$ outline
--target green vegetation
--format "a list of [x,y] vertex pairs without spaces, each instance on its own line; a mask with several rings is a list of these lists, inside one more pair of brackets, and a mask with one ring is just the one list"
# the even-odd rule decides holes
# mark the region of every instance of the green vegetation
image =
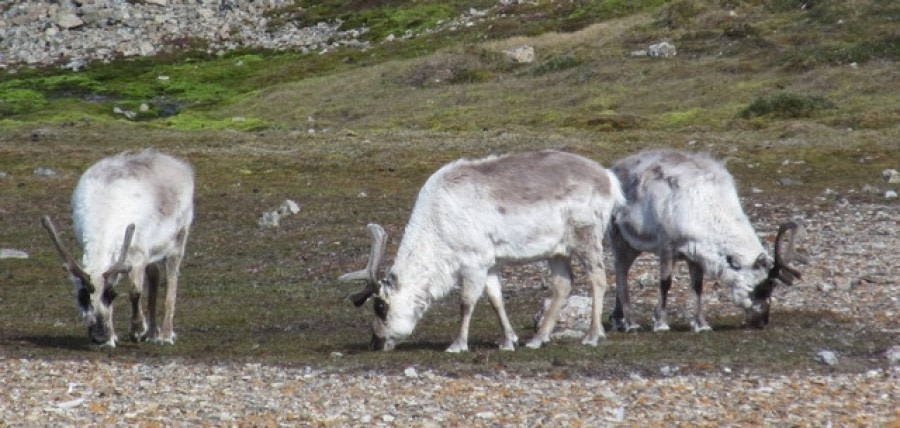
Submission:
[[790,119],[807,118],[812,117],[814,113],[820,110],[834,108],[835,106],[823,97],[815,96],[807,96],[788,93],[780,93],[775,95],[763,98],[758,98],[746,108],[740,112],[738,116],[746,119],[755,117],[766,116],[778,119]]

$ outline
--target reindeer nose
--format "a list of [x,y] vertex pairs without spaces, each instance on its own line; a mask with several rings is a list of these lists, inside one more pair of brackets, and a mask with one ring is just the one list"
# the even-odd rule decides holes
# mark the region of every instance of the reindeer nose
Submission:
[[379,337],[373,333],[372,336],[370,343],[371,347],[373,351],[383,351],[385,347],[386,341],[385,339]]

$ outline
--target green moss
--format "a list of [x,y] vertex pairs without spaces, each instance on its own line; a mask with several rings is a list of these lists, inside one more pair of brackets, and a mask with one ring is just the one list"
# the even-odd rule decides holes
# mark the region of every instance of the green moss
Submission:
[[26,89],[0,89],[0,117],[12,115],[16,115],[34,112],[43,108],[47,105],[47,101],[43,94],[34,90]]
[[267,128],[270,125],[262,119],[249,117],[234,117],[226,119],[212,119],[198,114],[190,113],[170,117],[159,123],[174,129],[188,131],[233,129],[243,131],[254,131]]
[[675,126],[682,126],[691,124],[697,121],[699,117],[704,113],[703,109],[697,108],[693,108],[685,111],[678,111],[666,113],[660,116],[660,120],[664,125]]

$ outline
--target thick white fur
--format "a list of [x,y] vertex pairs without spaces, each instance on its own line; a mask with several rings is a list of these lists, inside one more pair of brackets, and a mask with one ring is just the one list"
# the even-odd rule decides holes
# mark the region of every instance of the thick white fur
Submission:
[[[571,278],[569,259],[574,256],[587,266],[595,293],[597,323],[585,339],[585,343],[594,344],[603,336],[603,329],[598,320],[606,285],[602,254],[602,240],[613,210],[625,201],[615,175],[594,162],[572,154],[549,152],[549,156],[563,162],[572,162],[590,172],[591,177],[569,177],[567,182],[555,184],[574,188],[565,198],[518,202],[500,201],[482,184],[462,172],[467,167],[487,162],[507,162],[509,157],[491,157],[479,160],[459,160],[446,165],[431,176],[420,191],[388,278],[387,287],[382,287],[381,295],[391,306],[386,322],[375,320],[375,333],[386,340],[386,350],[409,335],[431,302],[444,296],[461,283],[463,320],[459,336],[447,351],[455,352],[467,350],[467,330],[472,307],[485,289],[504,329],[503,349],[514,349],[517,338],[506,317],[500,293],[500,267],[505,264],[549,259],[554,275],[554,298],[561,301],[569,294]],[[529,346],[536,348],[547,341],[556,319],[548,316]],[[522,178],[548,176],[539,164],[521,172]],[[609,189],[599,189],[594,182],[599,177],[609,183]],[[506,206],[505,213],[498,206]]]
[[[125,261],[132,268],[129,275],[134,286],[130,294],[132,309],[131,336],[136,339],[173,344],[175,337],[172,324],[177,286],[177,276],[193,215],[193,172],[188,163],[150,149],[136,153],[127,152],[103,159],[92,166],[81,176],[73,195],[73,220],[76,237],[83,250],[82,266],[98,289],[91,297],[93,313],[85,313],[85,323],[105,322],[109,332],[113,331],[112,306],[103,304],[100,297],[104,282],[102,275],[119,257],[126,228],[133,223],[135,232]],[[150,326],[146,325],[140,300],[147,274],[146,269],[152,264],[158,264],[167,281],[166,312],[160,334],[156,325],[155,312],[156,284],[150,284],[148,308],[150,312]],[[116,335],[112,333],[106,345],[115,347]]]
[[[627,272],[634,257],[641,252],[652,252],[660,257],[662,279],[671,275],[671,264],[677,260],[687,260],[696,282],[696,310],[692,324],[696,331],[709,330],[708,325],[701,314],[700,299],[703,273],[717,279],[730,289],[734,302],[745,310],[752,306],[750,294],[756,285],[766,278],[771,261],[740,204],[733,179],[722,163],[706,155],[663,150],[652,150],[639,153],[619,161],[612,167],[622,182],[628,204],[615,214],[614,227],[611,231],[612,245],[617,257],[616,271],[620,300],[623,292],[627,298]],[[665,319],[665,291],[661,291],[660,302],[655,313],[654,330],[668,330]],[[625,329],[637,327],[630,322],[628,302],[625,301]],[[761,255],[767,260],[764,265],[755,264]],[[733,269],[732,263],[742,269]]]

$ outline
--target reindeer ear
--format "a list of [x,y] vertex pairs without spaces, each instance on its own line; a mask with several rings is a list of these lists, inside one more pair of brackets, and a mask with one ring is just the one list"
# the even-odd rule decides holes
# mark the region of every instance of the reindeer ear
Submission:
[[372,290],[367,287],[367,288],[359,292],[350,295],[349,300],[357,307],[362,306],[374,293]]

